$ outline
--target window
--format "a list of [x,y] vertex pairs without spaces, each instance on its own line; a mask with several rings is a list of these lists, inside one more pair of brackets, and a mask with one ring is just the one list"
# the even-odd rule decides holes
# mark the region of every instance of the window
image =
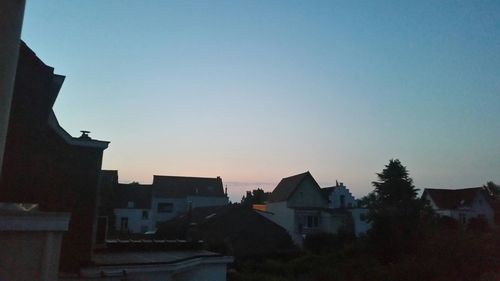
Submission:
[[149,215],[149,212],[147,211],[142,211],[142,219],[144,220],[148,219]]
[[134,202],[132,201],[128,201],[127,208],[134,208]]
[[166,213],[173,212],[173,203],[158,203],[157,211],[160,213]]
[[122,217],[120,223],[120,230],[124,231],[127,230],[128,230],[128,218],[126,217]]
[[308,216],[307,219],[307,227],[309,228],[318,227],[319,223],[319,220],[318,216]]
[[340,206],[341,208],[345,208],[345,195],[340,195]]
[[460,213],[459,215],[459,219],[460,223],[465,224],[466,224],[466,215],[464,213]]

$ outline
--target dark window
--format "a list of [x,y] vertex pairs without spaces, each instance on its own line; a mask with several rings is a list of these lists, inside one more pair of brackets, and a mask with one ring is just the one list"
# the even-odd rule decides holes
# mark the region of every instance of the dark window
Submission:
[[122,217],[121,220],[120,229],[123,231],[128,230],[128,218],[124,217]]
[[345,195],[340,195],[340,206],[341,208],[345,208]]
[[142,219],[148,219],[149,215],[149,212],[147,211],[142,211]]
[[157,209],[159,213],[165,213],[172,212],[173,210],[173,203],[158,203],[158,207]]
[[462,213],[460,213],[459,216],[459,221],[463,224],[467,223],[466,222],[466,215]]
[[309,228],[318,227],[319,223],[319,220],[318,216],[308,216],[307,219],[307,227]]

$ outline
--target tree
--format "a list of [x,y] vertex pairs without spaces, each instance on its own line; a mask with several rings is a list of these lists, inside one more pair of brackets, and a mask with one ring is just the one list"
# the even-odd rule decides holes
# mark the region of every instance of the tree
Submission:
[[407,247],[416,233],[419,221],[420,212],[424,206],[421,201],[417,196],[418,189],[415,188],[407,170],[398,159],[391,159],[382,172],[377,174],[379,180],[372,182],[375,190],[360,202],[369,209],[368,219],[372,222],[372,227],[371,236],[375,243],[383,248],[380,249],[386,257],[391,258],[400,253]]
[[489,181],[485,184],[487,185],[483,185],[483,188],[488,194],[492,199],[496,199],[500,198],[500,186],[491,181]]
[[251,191],[246,191],[246,196],[243,196],[242,201],[241,199],[241,204],[247,206],[251,206],[254,204],[264,204],[267,200],[269,198],[270,194],[269,192],[264,192],[264,190],[259,188],[255,189]]

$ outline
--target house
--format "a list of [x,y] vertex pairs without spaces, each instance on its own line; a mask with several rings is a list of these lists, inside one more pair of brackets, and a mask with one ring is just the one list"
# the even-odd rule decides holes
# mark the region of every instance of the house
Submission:
[[168,176],[162,176],[154,175],[153,180],[152,205],[153,219],[155,223],[155,227],[160,223],[171,219],[182,213],[184,213],[190,208],[227,205],[229,201],[227,194],[223,188],[223,183],[221,177],[212,178],[198,177]]
[[286,229],[296,244],[301,245],[303,238],[309,234],[323,232],[339,234],[340,233],[349,233],[359,236],[365,234],[370,229],[371,225],[366,221],[367,209],[357,208],[356,200],[349,191],[342,183],[338,183],[333,187],[321,188],[309,172],[304,173],[284,178],[283,178],[272,192],[268,203],[264,206],[260,205],[253,209],[263,216],[271,220]]
[[0,188],[0,238],[3,251],[1,255],[0,279],[5,280],[198,280],[205,279],[226,281],[226,266],[233,258],[203,250],[201,241],[110,241],[99,237],[102,230],[97,216],[98,212],[106,212],[106,208],[98,208],[98,203],[102,204],[111,189],[99,190],[98,186],[111,186],[118,174],[112,172],[102,175],[101,170],[102,156],[109,142],[92,139],[87,131],[82,131],[81,137],[72,137],[59,124],[52,108],[65,77],[54,73],[54,69],[44,64],[25,44],[21,42],[5,147]]
[[347,229],[350,222],[350,214],[344,210],[336,210],[329,207],[329,201],[318,184],[309,172],[304,173],[284,178],[283,178],[272,192],[269,201],[266,205],[266,212],[258,212],[261,214],[286,229],[295,243],[301,245],[303,239],[306,235],[315,233],[324,232],[338,233]]
[[95,242],[95,227],[97,199],[97,189],[101,167],[103,152],[110,142],[97,140],[90,137],[86,130],[80,137],[73,137],[61,127],[52,108],[62,86],[65,77],[54,73],[54,69],[42,62],[25,43],[21,42],[7,133],[0,186],[0,202],[13,203],[30,203],[38,205],[40,212],[62,212],[71,214],[68,229],[62,238],[60,270],[67,271],[76,270],[80,264],[90,261]]
[[133,184],[118,184],[117,189],[118,191],[115,192],[116,198],[114,209],[115,217],[115,229],[121,232],[144,233],[154,229],[152,218],[151,202],[152,202],[152,185],[144,185],[132,183]]
[[322,192],[328,197],[329,201],[329,208],[335,209],[340,208],[352,208],[357,206],[356,200],[354,197],[342,182],[340,183],[337,181],[335,186],[330,187],[322,188]]
[[355,198],[347,188],[342,182],[340,183],[337,181],[335,186],[330,187],[322,188],[322,192],[328,197],[329,201],[329,208],[334,209],[343,209],[351,214],[352,224],[354,234],[358,237],[367,233],[367,232],[371,227],[371,225],[366,219],[368,213],[368,209],[362,208],[357,207],[357,203]]
[[[249,208],[240,204],[231,204],[223,206],[194,208],[191,212],[179,216],[160,225],[154,236],[155,239],[184,239],[188,240],[191,236],[196,236],[205,241],[207,247],[238,258],[247,257],[268,257],[271,255],[277,255],[281,253],[291,253],[297,251],[296,247],[285,229]],[[190,231],[186,231],[189,227]]]
[[494,225],[494,210],[488,199],[484,189],[481,187],[477,187],[473,188],[453,189],[444,189],[426,188],[422,194],[422,198],[428,201],[430,205],[438,215],[453,218],[465,226],[472,218],[482,218],[486,220],[490,226]]
[[[228,205],[229,201],[227,194],[223,191],[223,183],[220,177],[213,178],[172,176],[164,176],[154,175],[152,184],[140,184],[136,183],[128,184],[118,183],[118,176],[114,177],[116,171],[102,171],[101,178],[101,193],[100,216],[106,217],[113,229],[121,233],[143,233],[156,230],[158,225],[188,211],[191,208]],[[112,215],[105,207],[112,206]]]

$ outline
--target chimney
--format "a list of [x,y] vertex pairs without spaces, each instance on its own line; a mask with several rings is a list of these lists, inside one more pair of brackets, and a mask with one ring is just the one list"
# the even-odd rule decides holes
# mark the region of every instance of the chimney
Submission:
[[78,138],[82,139],[91,140],[90,136],[88,134],[91,132],[87,130],[81,130],[80,132],[83,134]]

